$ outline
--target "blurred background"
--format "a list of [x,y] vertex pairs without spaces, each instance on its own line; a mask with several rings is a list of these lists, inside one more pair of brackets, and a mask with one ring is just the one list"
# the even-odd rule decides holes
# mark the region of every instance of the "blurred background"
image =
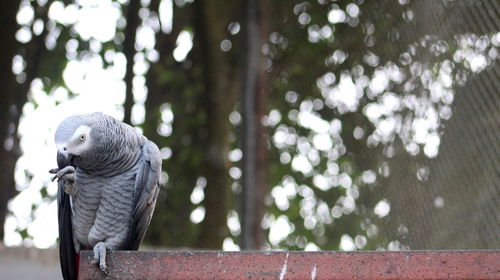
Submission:
[[144,246],[178,249],[182,248],[238,250],[248,249],[333,250],[484,249],[500,249],[500,97],[499,91],[500,2],[493,0],[413,0],[353,1],[191,0],[20,0],[0,2],[1,39],[0,62],[2,97],[0,104],[0,226],[0,260],[15,255],[13,250],[55,249],[57,245],[56,184],[50,182],[49,169],[56,166],[53,136],[58,123],[68,115],[101,111],[131,124],[160,146],[163,160],[162,189]]

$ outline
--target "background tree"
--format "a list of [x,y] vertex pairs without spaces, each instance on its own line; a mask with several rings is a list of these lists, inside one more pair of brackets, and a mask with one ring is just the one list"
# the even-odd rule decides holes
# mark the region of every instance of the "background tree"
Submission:
[[[16,132],[23,105],[37,102],[29,97],[30,87],[39,86],[50,96],[62,88],[72,97],[75,93],[63,75],[72,61],[96,60],[106,68],[118,67],[120,59],[125,58],[123,81],[123,119],[140,129],[160,147],[164,161],[163,186],[147,239],[150,244],[173,247],[217,248],[240,241],[241,248],[338,249],[387,249],[496,248],[500,242],[493,231],[500,225],[494,215],[500,203],[487,194],[497,192],[494,167],[477,179],[458,177],[473,164],[495,166],[495,160],[477,149],[462,158],[457,151],[475,146],[471,137],[462,142],[451,138],[460,138],[459,130],[482,127],[482,139],[494,139],[495,118],[498,58],[499,4],[495,1],[323,1],[189,1],[179,0],[107,1],[108,5],[119,11],[113,35],[105,38],[91,37],[78,30],[78,21],[53,18],[56,12],[84,10],[86,3],[54,0],[3,4],[10,13],[5,24],[12,27],[0,34],[8,42],[0,65],[9,97],[0,114],[3,134],[6,170],[2,183],[0,209],[6,209],[6,201],[14,195],[13,171],[19,148]],[[471,223],[485,230],[470,237],[450,238],[453,231]],[[31,20],[16,23],[14,9],[34,11]],[[460,181],[479,185],[472,194],[463,183],[455,196],[454,188]],[[488,159],[482,163],[472,160],[477,153]],[[470,212],[476,213],[462,222],[456,215],[465,216]],[[475,116],[482,120],[480,125],[467,121]],[[466,111],[467,103],[476,104],[473,111]],[[496,151],[494,142],[485,140],[492,151]],[[466,94],[477,88],[478,98]],[[489,212],[485,220],[476,217]]]
[[[239,78],[236,68],[236,53],[229,48],[224,53],[221,43],[229,34],[227,27],[233,20],[239,5],[232,0],[224,4],[200,1],[174,9],[173,31],[192,32],[193,49],[184,63],[173,62],[179,71],[175,72],[165,62],[172,61],[173,42],[159,36],[158,42],[165,45],[165,58],[152,65],[148,100],[155,100],[146,104],[148,115],[146,123],[153,126],[144,130],[155,135],[158,127],[166,124],[157,118],[163,109],[172,110],[174,118],[171,127],[175,133],[168,139],[157,139],[157,143],[171,147],[173,165],[166,164],[166,170],[170,178],[167,184],[165,203],[158,206],[158,212],[165,213],[165,217],[151,226],[151,237],[153,241],[160,241],[169,246],[192,246],[202,248],[221,248],[223,239],[227,236],[226,219],[230,204],[231,185],[228,172],[229,166],[228,154],[232,139],[229,117],[238,96]],[[189,219],[189,209],[194,209],[194,205],[189,201],[193,186],[203,189],[204,198],[198,207],[204,214],[204,218],[200,225],[194,225]],[[166,233],[164,228],[177,228],[171,233]]]
[[[0,81],[3,86],[3,100],[0,104],[0,155],[0,167],[3,171],[0,176],[0,224],[4,224],[5,218],[8,212],[7,203],[17,193],[14,178],[14,172],[17,160],[22,153],[20,147],[20,140],[18,134],[18,128],[24,104],[28,101],[30,87],[34,80],[45,85],[49,91],[55,83],[61,83],[60,76],[65,61],[62,49],[52,44],[49,38],[53,38],[56,26],[47,24],[48,12],[47,6],[53,1],[47,1],[44,6],[36,3],[31,6],[25,1],[8,1],[1,4],[2,16],[1,22],[4,27],[0,33],[3,54],[0,60],[0,69],[2,73]],[[16,17],[18,11],[28,6],[33,14],[31,18],[24,22],[17,22]],[[0,240],[4,235],[3,225],[0,229]],[[65,33],[59,35],[64,38]]]
[[[20,98],[21,94],[16,94],[14,82],[15,78],[12,72],[12,59],[16,53],[18,47],[15,38],[15,34],[17,27],[16,15],[19,5],[19,1],[9,1],[2,3],[0,7],[3,11],[2,24],[5,28],[1,31],[0,35],[3,40],[3,47],[4,55],[0,59],[0,68],[2,72],[1,79],[2,84],[6,86],[7,90],[4,94],[4,101],[0,106],[0,142],[4,143],[0,148],[1,158],[4,159],[0,162],[2,170],[8,171],[2,173],[0,180],[1,184],[0,191],[0,225],[4,223],[7,210],[7,201],[14,196],[15,192],[14,171],[15,163],[18,157],[18,146],[14,147],[14,142],[18,142],[12,127],[17,127],[15,120],[19,118],[19,108],[25,101],[25,97]],[[3,239],[3,226],[0,229],[0,238]],[[13,113],[8,112],[12,105]],[[7,139],[11,146],[6,145]],[[17,117],[15,114],[15,110],[18,110]],[[15,99],[22,99],[18,101]]]

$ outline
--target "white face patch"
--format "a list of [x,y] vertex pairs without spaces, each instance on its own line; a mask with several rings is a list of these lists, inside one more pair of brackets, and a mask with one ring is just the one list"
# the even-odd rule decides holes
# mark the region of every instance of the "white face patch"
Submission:
[[90,145],[90,134],[91,128],[87,126],[82,125],[76,129],[74,133],[67,143],[56,143],[58,151],[65,155],[72,154],[77,156],[81,155],[84,151],[88,149]]

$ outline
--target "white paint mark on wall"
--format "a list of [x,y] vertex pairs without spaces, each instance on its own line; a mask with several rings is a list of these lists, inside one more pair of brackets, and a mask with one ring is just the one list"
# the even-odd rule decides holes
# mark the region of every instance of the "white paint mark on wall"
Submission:
[[287,265],[289,254],[290,253],[286,253],[285,261],[283,265],[281,270],[280,277],[280,278],[278,279],[283,280],[285,275],[287,271]]
[[311,272],[311,280],[316,280],[317,274],[317,266],[315,263]]

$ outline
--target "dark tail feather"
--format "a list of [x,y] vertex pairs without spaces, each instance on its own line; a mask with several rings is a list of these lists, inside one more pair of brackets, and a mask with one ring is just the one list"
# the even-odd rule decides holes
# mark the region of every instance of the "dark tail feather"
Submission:
[[[58,196],[57,194],[58,209],[59,242],[59,247],[61,270],[64,280],[76,280],[78,275],[79,255],[76,254],[73,242],[72,227],[72,214],[70,196],[63,190],[64,181],[62,180],[58,182]],[[62,154],[58,152],[57,159],[58,168],[61,169],[70,164],[70,163]]]
[[62,183],[59,183],[58,206],[59,235],[59,246],[61,270],[65,280],[72,280],[77,279],[77,265],[79,260],[77,260],[77,256],[73,242],[71,217],[70,196],[63,191],[62,187]]
[[[65,193],[63,188],[64,180],[57,182],[57,213],[59,225],[59,259],[61,262],[61,271],[65,280],[76,280],[78,276],[78,271],[77,267],[78,263],[74,263],[79,261],[76,257],[75,246],[73,243],[73,227],[71,221],[71,217],[72,213],[71,208],[71,203],[69,194]],[[60,153],[57,153],[57,166],[60,170],[71,163]]]
[[75,266],[76,270],[76,274],[78,277],[79,271],[80,255],[81,254],[76,254],[76,258],[75,262],[76,260]]

